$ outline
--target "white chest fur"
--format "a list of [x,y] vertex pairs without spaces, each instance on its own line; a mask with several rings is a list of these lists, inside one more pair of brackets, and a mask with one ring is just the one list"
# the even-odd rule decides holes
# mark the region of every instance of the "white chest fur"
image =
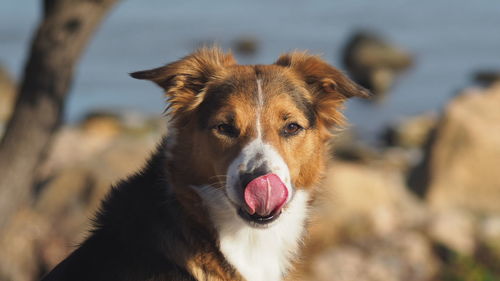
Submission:
[[307,207],[308,195],[306,191],[298,190],[286,209],[275,223],[266,229],[259,229],[248,226],[238,215],[222,193],[210,188],[201,188],[200,192],[210,210],[210,214],[219,234],[220,246],[221,251],[227,259],[247,281],[281,281],[289,268],[292,260],[299,247],[307,213]]

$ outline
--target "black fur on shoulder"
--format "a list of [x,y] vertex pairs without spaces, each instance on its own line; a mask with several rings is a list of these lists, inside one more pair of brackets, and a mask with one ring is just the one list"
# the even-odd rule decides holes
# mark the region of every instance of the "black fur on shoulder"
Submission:
[[[95,218],[95,226],[90,235],[73,253],[41,280],[43,281],[68,280],[77,281],[150,280],[196,280],[186,270],[186,263],[194,253],[188,251],[194,248],[211,250],[216,243],[211,235],[211,230],[191,220],[184,212],[169,186],[164,148],[164,139],[143,170],[114,186],[107,196]],[[180,221],[187,222],[183,224],[175,223]]]

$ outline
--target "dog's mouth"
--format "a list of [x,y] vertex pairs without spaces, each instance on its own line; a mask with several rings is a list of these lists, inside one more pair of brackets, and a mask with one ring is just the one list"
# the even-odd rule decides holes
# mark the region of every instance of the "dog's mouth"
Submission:
[[255,178],[246,185],[243,196],[244,202],[244,206],[242,206],[237,210],[240,217],[254,226],[266,226],[275,221],[281,214],[282,209],[288,200],[289,195],[286,186],[276,174],[270,173]]
[[282,212],[282,210],[281,209],[271,213],[268,215],[262,216],[255,213],[254,214],[250,214],[245,210],[241,207],[238,211],[238,215],[244,220],[248,222],[253,226],[260,227],[265,227],[279,218]]

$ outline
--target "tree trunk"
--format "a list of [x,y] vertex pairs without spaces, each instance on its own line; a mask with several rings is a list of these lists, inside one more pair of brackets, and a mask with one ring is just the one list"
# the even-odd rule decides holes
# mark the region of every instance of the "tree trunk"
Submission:
[[22,83],[18,95],[13,114],[8,124],[3,138],[0,144],[0,229],[20,205],[30,202],[36,169],[43,159],[48,150],[55,132],[60,127],[64,111],[65,101],[73,79],[74,67],[86,46],[94,31],[106,14],[117,0],[45,0],[43,18],[33,39],[29,57],[25,66]]

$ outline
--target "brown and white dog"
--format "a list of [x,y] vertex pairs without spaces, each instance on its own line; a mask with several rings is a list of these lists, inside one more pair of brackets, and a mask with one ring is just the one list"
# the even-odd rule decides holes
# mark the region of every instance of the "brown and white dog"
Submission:
[[96,218],[95,228],[84,243],[42,280],[227,280],[272,281],[283,280],[298,253],[312,191],[319,183],[327,161],[327,151],[331,128],[342,123],[343,117],[339,110],[346,99],[355,96],[366,97],[369,93],[318,57],[298,52],[283,55],[272,65],[238,65],[232,56],[217,49],[202,49],[182,59],[159,68],[132,73],[132,77],[154,81],[164,89],[169,103],[169,133],[142,171],[115,186],[105,200]]

